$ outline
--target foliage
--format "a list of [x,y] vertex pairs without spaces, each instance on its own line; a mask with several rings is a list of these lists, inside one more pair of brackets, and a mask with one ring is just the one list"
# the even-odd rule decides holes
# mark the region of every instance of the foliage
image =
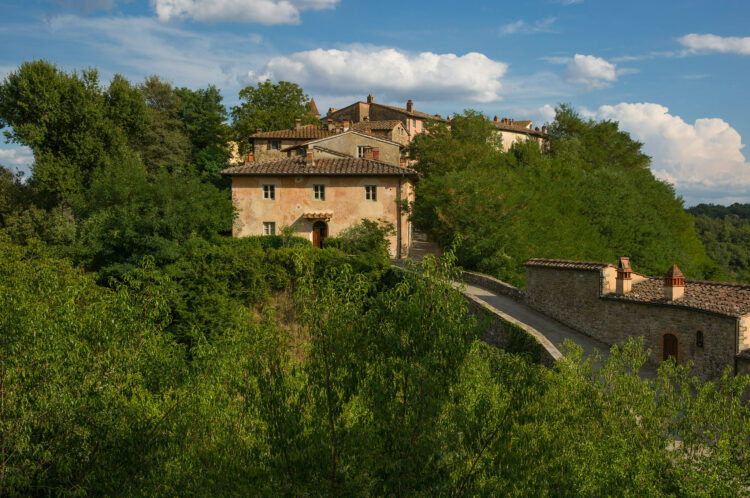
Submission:
[[89,269],[101,271],[106,283],[109,276],[119,274],[140,264],[143,256],[150,255],[159,266],[175,261],[181,254],[181,245],[191,237],[197,236],[210,240],[215,239],[218,233],[228,231],[231,227],[233,209],[228,195],[192,176],[178,176],[165,171],[150,175],[138,160],[129,160],[109,169],[95,181],[88,193],[86,201],[75,204],[75,210],[83,220],[79,224],[75,255]]
[[750,204],[736,204],[726,207],[722,206],[701,204],[688,210],[695,218],[696,229],[709,257],[722,268],[721,279],[727,279],[731,281],[750,283]]
[[[585,122],[564,106],[558,110],[561,122],[552,123],[552,154],[542,154],[535,142],[515,144],[507,153],[502,153],[480,133],[460,134],[445,130],[420,136],[413,144],[412,153],[419,162],[414,166],[427,174],[417,186],[417,198],[412,217],[417,224],[427,228],[435,240],[447,246],[459,232],[465,238],[457,254],[463,266],[490,274],[517,285],[523,284],[525,277],[522,264],[531,257],[608,261],[615,262],[619,256],[628,255],[638,271],[661,275],[673,262],[693,278],[709,278],[717,274],[717,267],[707,257],[694,229],[691,217],[685,213],[671,186],[654,178],[649,169],[642,167],[644,158],[637,143],[627,144],[623,133],[616,131],[616,124]],[[484,130],[486,118],[468,112],[462,119],[478,123],[467,128]]]
[[127,146],[127,131],[138,133],[143,129],[146,117],[145,107],[138,105],[135,90],[120,76],[115,77],[107,91],[100,86],[98,74],[94,68],[79,72],[66,73],[47,61],[25,62],[5,79],[0,89],[0,127],[11,127],[5,133],[8,139],[31,148],[35,158],[33,168],[34,180],[42,190],[56,199],[70,202],[90,185],[95,175],[106,167],[124,161],[131,153]]
[[250,85],[239,91],[240,104],[232,108],[233,127],[240,144],[247,143],[247,138],[259,129],[264,131],[286,129],[295,127],[295,119],[301,119],[303,124],[319,124],[318,119],[310,113],[309,97],[300,86],[294,83],[283,81],[276,83],[267,80],[254,86]]

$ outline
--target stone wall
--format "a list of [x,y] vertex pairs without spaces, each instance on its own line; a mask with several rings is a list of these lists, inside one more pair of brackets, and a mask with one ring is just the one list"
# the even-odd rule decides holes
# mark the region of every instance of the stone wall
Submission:
[[474,272],[464,271],[462,274],[462,278],[466,283],[482,287],[495,293],[507,296],[517,301],[522,302],[524,299],[524,292],[521,290],[507,283],[490,276]]
[[494,307],[488,305],[472,295],[463,293],[467,300],[469,313],[476,317],[480,324],[486,324],[485,332],[481,339],[488,344],[513,353],[528,354],[533,361],[551,367],[562,355],[559,350],[536,329],[518,321]]
[[[547,268],[528,266],[527,271],[526,302],[534,308],[583,333],[610,345],[621,343],[631,337],[643,337],[646,347],[651,349],[650,364],[658,365],[662,360],[663,335],[670,332],[678,338],[678,362],[685,362],[691,359],[694,363],[694,374],[703,380],[717,378],[725,367],[734,365],[737,348],[738,319],[710,313],[664,305],[628,302],[600,297],[611,290],[611,279],[598,270],[584,270]],[[697,347],[696,338],[699,329],[704,335],[703,347]]]

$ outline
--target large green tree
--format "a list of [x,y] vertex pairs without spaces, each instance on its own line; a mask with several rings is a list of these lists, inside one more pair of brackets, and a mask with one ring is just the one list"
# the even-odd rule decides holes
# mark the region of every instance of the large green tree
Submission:
[[259,129],[265,131],[292,128],[295,124],[295,119],[302,119],[303,124],[311,124],[319,122],[310,112],[309,98],[300,86],[294,83],[283,81],[276,83],[267,80],[259,83],[255,86],[251,85],[244,88],[239,92],[240,104],[232,108],[233,125],[238,140],[244,141]]
[[47,61],[24,62],[18,69],[6,77],[0,89],[0,126],[10,128],[4,132],[9,140],[29,147],[34,151],[35,162],[32,168],[35,181],[40,189],[55,199],[69,201],[88,187],[97,173],[109,165],[119,163],[131,154],[128,145],[128,133],[142,133],[147,119],[144,106],[139,103],[136,91],[120,76],[115,77],[107,90],[101,87],[97,71],[93,69],[67,73]]

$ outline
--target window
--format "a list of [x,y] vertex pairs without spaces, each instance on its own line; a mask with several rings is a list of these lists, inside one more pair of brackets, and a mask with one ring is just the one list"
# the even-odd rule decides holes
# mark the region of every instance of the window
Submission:
[[266,235],[275,235],[275,222],[263,222],[263,234]]
[[357,157],[360,158],[364,158],[365,156],[365,150],[366,150],[368,146],[364,145],[357,145]]
[[281,141],[279,140],[271,140],[268,146],[268,150],[280,150],[281,146]]
[[704,344],[704,340],[703,333],[700,329],[696,333],[696,346],[700,348],[703,348]]
[[377,200],[377,193],[376,186],[374,185],[366,185],[365,188],[365,196],[366,200],[375,201]]
[[263,198],[266,199],[275,200],[275,185],[265,184],[263,186]]
[[325,199],[325,185],[313,185],[314,195],[314,199],[324,201]]

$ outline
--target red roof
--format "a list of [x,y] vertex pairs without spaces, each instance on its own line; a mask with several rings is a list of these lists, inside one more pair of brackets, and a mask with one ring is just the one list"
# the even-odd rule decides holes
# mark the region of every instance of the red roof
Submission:
[[298,156],[256,163],[250,163],[225,169],[220,173],[230,176],[282,176],[286,175],[303,176],[401,176],[416,177],[420,174],[413,169],[394,165],[379,161],[360,158],[354,158],[316,159],[314,165],[307,165],[305,157]]
[[582,261],[555,259],[533,258],[525,262],[525,266],[542,267],[561,269],[584,270],[593,270],[598,271],[604,268],[613,267],[612,264],[599,262]]
[[336,131],[331,131],[326,127],[318,125],[311,124],[307,125],[304,125],[299,128],[292,128],[283,130],[263,131],[251,135],[252,138],[294,139],[305,140],[324,138],[335,135]]

